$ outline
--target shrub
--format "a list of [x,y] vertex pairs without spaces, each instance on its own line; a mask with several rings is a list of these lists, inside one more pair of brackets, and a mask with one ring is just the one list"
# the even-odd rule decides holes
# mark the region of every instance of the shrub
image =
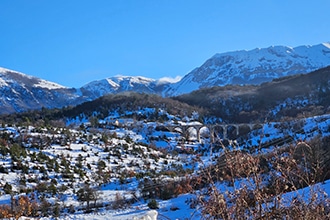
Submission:
[[158,203],[155,199],[151,199],[148,203],[148,207],[151,209],[158,209],[159,207],[158,208],[159,204]]
[[89,211],[91,207],[90,206],[90,202],[94,201],[94,206],[96,205],[96,201],[99,199],[99,195],[97,189],[93,188],[92,188],[87,184],[84,185],[84,186],[77,191],[77,196],[79,201],[83,203],[86,202],[87,204],[87,208],[86,206],[87,211]]
[[6,183],[3,188],[3,189],[6,195],[7,194],[11,194],[12,192],[12,185],[7,183],[6,181]]
[[112,205],[112,208],[115,209],[121,209],[129,207],[127,206],[129,205],[124,196],[123,196],[119,193],[117,192],[115,196],[115,199]]

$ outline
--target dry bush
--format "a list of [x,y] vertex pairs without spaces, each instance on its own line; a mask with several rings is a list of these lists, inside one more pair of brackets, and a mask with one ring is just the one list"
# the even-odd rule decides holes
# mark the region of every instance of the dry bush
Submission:
[[6,205],[1,205],[0,208],[0,217],[1,219],[8,218],[12,217],[12,212],[10,206]]
[[[322,157],[321,151],[314,140],[309,143],[300,143],[295,146],[279,149],[268,155],[252,155],[239,150],[229,151],[224,149],[224,153],[220,158],[217,164],[210,166],[203,170],[202,177],[203,181],[207,183],[205,188],[199,190],[198,199],[202,215],[204,219],[330,219],[329,199],[322,189],[317,187],[316,183],[322,180],[324,176],[322,170],[325,166]],[[306,189],[300,189],[307,186],[309,187],[309,193],[305,193]],[[229,183],[224,187],[224,183]]]
[[38,209],[38,207],[37,203],[26,196],[19,196],[18,198],[14,198],[14,196],[11,200],[11,205],[1,205],[0,208],[0,218],[9,218],[18,219],[22,216],[34,216]]

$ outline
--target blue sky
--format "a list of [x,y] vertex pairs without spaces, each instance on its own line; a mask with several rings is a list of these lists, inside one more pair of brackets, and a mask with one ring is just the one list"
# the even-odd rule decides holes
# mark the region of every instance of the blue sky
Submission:
[[0,25],[1,29],[0,38],[0,66],[52,81],[68,87],[79,87],[91,81],[118,75],[143,76],[156,79],[164,77],[170,77],[183,76],[200,65],[216,53],[278,45],[296,46],[303,45],[312,45],[330,41],[330,27],[329,18],[330,0],[311,1],[307,0],[165,0],[17,0],[0,0]]

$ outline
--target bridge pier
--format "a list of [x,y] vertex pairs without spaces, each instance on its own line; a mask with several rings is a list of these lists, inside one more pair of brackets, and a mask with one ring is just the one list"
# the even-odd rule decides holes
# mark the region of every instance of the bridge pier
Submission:
[[223,138],[224,140],[227,139],[227,133],[228,129],[227,131],[228,127],[226,126],[222,126],[223,130]]

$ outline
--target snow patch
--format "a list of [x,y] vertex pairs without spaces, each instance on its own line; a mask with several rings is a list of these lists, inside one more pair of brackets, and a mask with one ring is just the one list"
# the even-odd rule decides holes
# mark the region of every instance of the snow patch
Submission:
[[330,48],[330,42],[326,42],[322,44],[324,46],[328,48],[329,50]]
[[67,87],[60,85],[56,83],[51,82],[44,80],[40,80],[38,84],[34,84],[34,87],[36,87],[50,89],[62,89]]
[[183,78],[180,76],[176,76],[175,78],[169,77],[165,77],[161,78],[157,81],[157,85],[161,85],[170,83],[174,83],[178,82]]

